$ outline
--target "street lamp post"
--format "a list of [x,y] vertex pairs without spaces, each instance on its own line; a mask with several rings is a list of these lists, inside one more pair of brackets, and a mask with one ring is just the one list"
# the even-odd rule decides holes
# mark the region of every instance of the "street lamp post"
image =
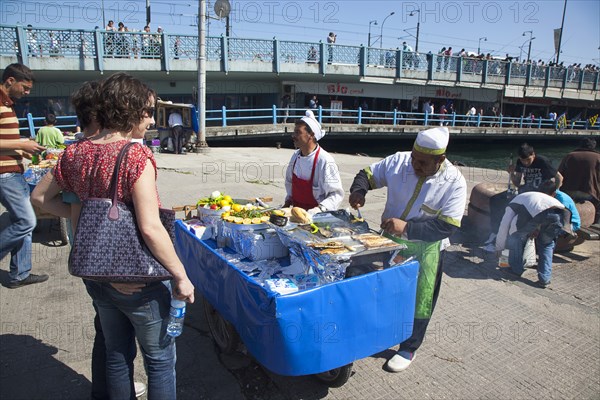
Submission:
[[409,16],[413,16],[416,14],[414,13],[419,13],[418,18],[417,26],[416,28],[417,30],[416,35],[415,52],[418,52],[419,45],[419,41],[420,23],[420,9],[417,9],[410,12]]
[[384,48],[383,47],[383,31],[384,25],[387,19],[391,16],[395,14],[395,12],[391,12],[390,14],[385,17],[381,25],[380,38],[380,49]]
[[528,52],[527,56],[527,60],[530,61],[531,52],[532,40],[533,40],[536,38],[532,36],[533,32],[531,29],[530,31],[526,31],[521,35],[525,37],[528,32],[530,36],[528,42],[529,40]]
[[481,53],[481,51],[480,44],[482,40],[485,41],[487,41],[487,37],[480,37],[479,39],[478,46],[478,50],[477,55],[480,55]]
[[206,86],[206,17],[206,4],[205,0],[198,0],[198,57],[198,86],[197,105],[199,116],[199,130],[197,136],[196,147],[196,151],[207,148],[205,127],[206,129]]
[[378,24],[376,20],[373,20],[369,21],[368,41],[368,47],[372,46],[371,45],[371,24],[376,25]]
[[[206,7],[206,0],[198,0],[198,54],[197,61],[198,65],[197,84],[198,88],[197,93],[198,124],[199,128],[196,140],[196,152],[201,152],[208,149],[208,144],[206,141],[206,22],[207,18]],[[231,7],[228,0],[218,0],[215,5],[215,9],[220,17],[228,17],[230,12]]]

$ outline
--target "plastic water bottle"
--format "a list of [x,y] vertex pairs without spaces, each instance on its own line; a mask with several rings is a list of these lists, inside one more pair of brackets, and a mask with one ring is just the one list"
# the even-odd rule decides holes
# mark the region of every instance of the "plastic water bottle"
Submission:
[[181,335],[183,328],[183,324],[186,311],[186,305],[185,301],[173,299],[171,301],[170,315],[167,327],[167,334],[173,337],[177,337]]
[[498,266],[501,268],[506,268],[510,266],[509,261],[509,250],[507,249],[503,250],[499,258],[499,261]]

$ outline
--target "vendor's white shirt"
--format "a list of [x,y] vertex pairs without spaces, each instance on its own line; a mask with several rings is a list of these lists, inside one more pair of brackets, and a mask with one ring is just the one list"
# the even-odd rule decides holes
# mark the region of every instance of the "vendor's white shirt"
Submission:
[[[344,197],[344,193],[338,167],[334,159],[328,152],[321,148],[315,169],[312,192],[315,199],[321,207],[326,210],[337,210],[339,207]],[[286,199],[291,201],[292,193],[292,173],[296,174],[297,177],[304,180],[310,180],[315,155],[319,145],[316,150],[306,156],[301,156],[299,149],[292,156],[286,172],[285,184],[287,195]],[[292,170],[295,162],[295,167],[293,171]]]
[[[466,182],[459,169],[446,159],[436,174],[425,178],[419,191],[418,186],[419,178],[415,173],[411,163],[411,152],[399,152],[369,166],[372,174],[371,185],[375,188],[387,187],[388,191],[385,208],[381,218],[382,221],[391,218],[400,218],[404,212],[413,196],[418,193],[411,208],[404,220],[420,222],[435,219],[439,219],[459,227],[465,210],[467,195],[467,187]],[[443,247],[447,246],[448,240],[444,239]]]
[[540,192],[531,191],[517,195],[506,208],[499,229],[496,240],[496,250],[500,251],[506,248],[506,243],[509,235],[517,231],[517,223],[519,214],[516,213],[514,209],[510,207],[510,204],[518,204],[523,206],[528,211],[530,219],[538,215],[538,214],[551,208],[556,208],[563,209],[566,207],[555,198]]
[[171,113],[169,116],[168,123],[170,127],[173,127],[178,125],[182,126],[183,124],[182,118],[181,114],[177,113]]

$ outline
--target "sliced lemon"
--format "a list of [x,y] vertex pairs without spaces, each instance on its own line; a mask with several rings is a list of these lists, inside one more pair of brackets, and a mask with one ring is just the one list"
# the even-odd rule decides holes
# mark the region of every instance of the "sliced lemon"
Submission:
[[244,218],[242,223],[245,225],[252,224],[252,219],[248,218]]
[[263,222],[268,222],[270,218],[268,217],[270,216],[265,216],[267,215],[260,217],[260,220]]
[[226,221],[229,222],[233,222],[235,221],[235,217],[234,217],[230,215],[231,216],[226,217]]
[[230,215],[230,213],[229,212],[225,212],[221,214],[221,218],[223,219],[227,219]]
[[261,218],[255,217],[257,218],[254,218],[251,220],[252,224],[258,224],[262,223],[262,222]]
[[244,218],[240,217],[235,217],[234,220],[235,223],[238,224],[242,224],[244,220]]

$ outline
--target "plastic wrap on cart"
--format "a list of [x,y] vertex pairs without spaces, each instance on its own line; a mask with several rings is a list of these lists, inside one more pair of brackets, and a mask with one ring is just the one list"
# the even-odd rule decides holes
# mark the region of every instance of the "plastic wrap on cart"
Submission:
[[250,230],[235,230],[225,226],[221,226],[220,231],[223,237],[227,238],[227,245],[251,260],[264,260],[284,257],[288,255],[288,248],[284,246],[280,239],[278,234],[272,229]]
[[[419,264],[415,261],[399,266],[285,295],[277,294],[262,287],[216,251],[216,242],[212,240],[201,241],[186,229],[181,222],[176,222],[176,250],[197,290],[216,308],[223,317],[234,325],[250,353],[264,366],[277,374],[294,376],[314,374],[340,367],[359,359],[370,356],[398,344],[410,336],[412,329]],[[234,258],[235,252],[227,250]]]

